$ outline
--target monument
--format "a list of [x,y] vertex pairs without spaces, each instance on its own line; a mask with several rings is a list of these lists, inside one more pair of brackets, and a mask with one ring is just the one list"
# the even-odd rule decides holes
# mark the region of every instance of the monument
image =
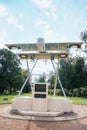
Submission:
[[[28,71],[29,72],[27,77],[24,83],[19,92],[18,96],[13,99],[12,102],[12,109],[13,113],[15,111],[19,113],[19,114],[33,116],[31,115],[38,116],[57,116],[65,112],[69,112],[73,111],[73,103],[67,98],[63,87],[59,76],[59,72],[56,72],[56,69],[54,63],[54,59],[60,60],[58,59],[63,58],[67,58],[69,54],[69,53],[68,49],[73,46],[77,46],[77,48],[80,48],[82,44],[82,42],[57,43],[45,43],[44,39],[42,38],[38,38],[37,43],[25,44],[8,44],[6,45],[9,49],[13,49],[11,48],[15,47],[22,51],[17,52],[17,55],[22,59],[26,59],[27,63]],[[34,68],[37,63],[38,59],[39,61],[41,59],[50,59],[51,62],[55,72],[57,81],[58,81],[64,96],[63,98],[54,98],[48,97],[48,83],[33,82],[35,83],[31,84],[32,88],[32,97],[26,96],[27,97],[20,96],[24,87],[28,80],[31,82],[30,79],[30,75],[31,75]],[[31,70],[29,69],[28,60],[28,59],[35,60],[35,64],[33,66]]]

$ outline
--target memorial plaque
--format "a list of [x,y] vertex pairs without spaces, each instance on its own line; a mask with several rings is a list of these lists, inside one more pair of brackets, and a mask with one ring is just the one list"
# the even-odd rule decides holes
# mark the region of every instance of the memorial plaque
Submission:
[[46,84],[35,84],[35,92],[46,92]]
[[47,83],[36,83],[35,82],[34,87],[33,91],[34,89],[33,93],[33,97],[36,98],[47,98],[48,88]]
[[46,98],[46,94],[34,94],[34,98]]

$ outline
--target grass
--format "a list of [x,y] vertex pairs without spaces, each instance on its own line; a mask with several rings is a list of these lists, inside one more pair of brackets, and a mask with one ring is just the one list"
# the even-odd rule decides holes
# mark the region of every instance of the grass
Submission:
[[12,99],[17,95],[0,95],[0,101],[1,105],[3,103],[11,103]]
[[73,101],[73,104],[78,105],[87,105],[87,98],[83,98],[79,97],[81,98],[77,97],[69,97],[70,100]]
[[[18,95],[16,94],[8,95],[10,94],[6,95],[0,95],[0,104],[9,103],[11,103],[12,99]],[[73,100],[73,104],[80,105],[87,105],[87,98],[83,98],[75,97],[68,97],[72,102]],[[32,96],[32,94],[30,93],[26,94],[24,93],[20,96]],[[54,97],[50,95],[49,95],[49,97]],[[59,97],[57,96],[56,96],[57,98]]]
[[[14,98],[19,94],[7,94],[3,95],[0,95],[0,104],[9,103],[11,103],[12,99]],[[32,94],[30,93],[26,94],[28,93],[24,93],[20,96],[32,96]]]

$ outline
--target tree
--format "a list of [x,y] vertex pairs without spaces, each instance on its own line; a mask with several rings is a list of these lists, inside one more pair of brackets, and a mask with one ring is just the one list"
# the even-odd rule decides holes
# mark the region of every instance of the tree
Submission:
[[87,74],[86,76],[87,71],[85,65],[84,59],[79,57],[80,58],[76,58],[76,63],[74,64],[73,75],[73,85],[75,88],[79,88],[84,86],[87,85],[86,83],[85,85],[86,81],[85,83],[86,79]]
[[84,30],[84,31],[80,33],[81,40],[84,42],[84,51],[87,55],[87,30]]
[[[22,92],[27,93],[28,93],[32,90],[31,89],[30,81],[28,80]],[[26,79],[28,75],[28,70],[22,70],[22,75],[24,79],[23,84]]]
[[73,64],[74,64],[72,59],[71,58],[66,60],[62,59],[61,58],[60,65],[59,73],[61,81],[64,87],[65,88],[72,89],[73,86],[72,86],[73,72]]
[[84,31],[80,33],[81,40],[85,42],[87,42],[87,30],[84,30]]
[[61,60],[60,64],[60,68],[59,72],[61,81],[65,89],[66,88],[69,90],[70,89],[74,90],[72,89],[77,88],[83,87],[87,85],[87,78],[86,80],[87,74],[87,68],[83,58],[79,57],[75,57],[77,58],[72,58],[65,61],[66,60]]
[[22,86],[23,81],[23,77],[21,71],[21,69],[19,65],[20,65],[20,62],[17,56],[17,55],[6,49],[1,49],[0,52],[0,91],[1,93],[6,89],[10,91],[11,94],[13,88],[13,90],[15,90],[19,88],[20,88],[21,84]]
[[40,76],[39,77],[37,80],[39,82],[45,82],[46,80],[46,75],[44,73]]
[[54,89],[56,77],[55,73],[54,75],[53,72],[50,72],[48,82],[50,83],[49,88],[50,89]]

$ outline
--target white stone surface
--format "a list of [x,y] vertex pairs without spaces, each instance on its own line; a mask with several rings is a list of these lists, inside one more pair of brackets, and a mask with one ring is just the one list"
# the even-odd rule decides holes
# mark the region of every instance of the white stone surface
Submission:
[[70,99],[64,98],[49,98],[45,99],[41,98],[24,97],[20,96],[22,97],[17,97],[12,100],[12,110],[17,110],[30,111],[45,112],[69,112],[73,111],[73,105],[72,101],[68,100]]
[[33,108],[32,106],[32,111],[43,112],[47,112],[47,99],[45,98],[33,98],[33,106],[32,104]]
[[67,98],[49,98],[48,101],[48,111],[52,111],[56,112],[60,111],[61,112],[68,112],[73,111],[73,105],[72,101],[71,101]]
[[33,103],[32,99],[33,101],[32,97],[24,97],[20,96],[22,97],[17,97],[12,100],[12,110],[24,110],[31,111],[32,109],[32,101]]
[[40,117],[38,116],[45,117],[43,116],[48,117],[56,117],[65,113],[61,112],[43,112],[29,111],[21,111],[21,110],[17,112],[20,114],[26,116],[36,116]]

